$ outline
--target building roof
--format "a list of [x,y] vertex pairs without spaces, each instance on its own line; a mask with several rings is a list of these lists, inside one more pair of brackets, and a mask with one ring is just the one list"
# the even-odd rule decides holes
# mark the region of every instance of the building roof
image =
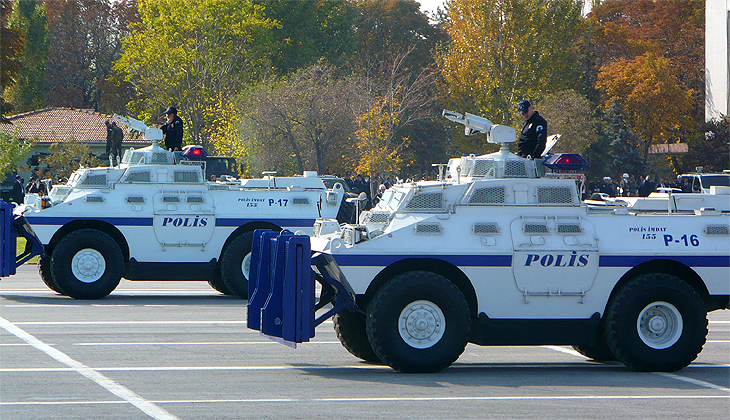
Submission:
[[[34,140],[38,143],[57,143],[66,142],[72,137],[80,143],[106,145],[106,130],[105,121],[111,120],[113,116],[87,109],[77,109],[61,107],[53,107],[38,110],[6,117],[9,123],[0,124],[0,130],[11,132],[20,126],[20,137]],[[123,143],[145,143],[130,137],[125,124],[117,122],[124,132]]]

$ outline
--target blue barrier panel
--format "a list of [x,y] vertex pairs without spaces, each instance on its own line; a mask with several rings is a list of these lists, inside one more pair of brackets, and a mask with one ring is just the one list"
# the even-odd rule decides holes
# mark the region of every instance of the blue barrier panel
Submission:
[[283,302],[281,298],[281,293],[283,289],[283,285],[285,261],[285,241],[282,239],[292,235],[292,232],[283,231],[279,236],[271,239],[270,279],[270,286],[268,296],[260,311],[260,317],[261,333],[273,337],[282,337]]
[[308,342],[310,338],[314,336],[314,281],[311,268],[311,247],[309,237],[304,234],[285,238],[285,264],[281,295],[283,303],[282,316],[282,337],[285,341],[296,343]]
[[16,274],[16,243],[17,239],[15,230],[12,225],[13,223],[13,205],[5,202],[0,202],[0,277],[10,276]]
[[249,276],[249,299],[247,307],[247,324],[250,329],[260,330],[261,310],[267,299],[270,291],[271,271],[271,239],[279,235],[279,233],[271,230],[256,230],[253,237],[251,261]]

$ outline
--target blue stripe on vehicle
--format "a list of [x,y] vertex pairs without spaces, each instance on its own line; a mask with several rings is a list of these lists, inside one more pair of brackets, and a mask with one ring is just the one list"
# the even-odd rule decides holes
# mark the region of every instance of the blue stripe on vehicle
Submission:
[[670,260],[679,262],[691,267],[730,267],[730,255],[720,256],[703,256],[699,255],[687,256],[672,256],[668,255],[660,256],[654,255],[650,256],[644,255],[605,255],[599,257],[599,265],[602,267],[634,267],[645,262],[657,260]]
[[153,226],[153,218],[121,217],[109,217],[99,218],[77,217],[41,217],[25,216],[31,226],[36,225],[64,225],[71,222],[82,220],[107,222],[115,226]]
[[283,227],[307,227],[312,228],[315,222],[315,219],[275,219],[271,218],[263,219],[252,219],[230,218],[216,218],[215,223],[216,227],[223,226],[235,227],[242,226],[248,223],[265,221]]
[[343,266],[386,266],[405,259],[435,259],[448,262],[457,266],[498,267],[511,267],[512,263],[512,255],[391,255],[355,255],[333,254],[333,256],[338,265]]

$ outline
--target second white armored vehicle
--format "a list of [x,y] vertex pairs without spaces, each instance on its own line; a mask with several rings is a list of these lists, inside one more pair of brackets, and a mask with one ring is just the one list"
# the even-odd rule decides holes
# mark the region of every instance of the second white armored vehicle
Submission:
[[[405,372],[435,372],[450,366],[463,352],[468,342],[480,345],[573,345],[580,353],[597,360],[617,360],[636,370],[673,371],[689,365],[701,351],[707,335],[707,312],[730,307],[730,187],[712,187],[709,194],[654,193],[650,197],[581,202],[580,155],[553,155],[543,160],[526,159],[510,153],[505,144],[515,140],[515,129],[496,125],[483,118],[446,111],[445,116],[503,146],[498,153],[452,159],[441,180],[397,185],[387,190],[376,207],[362,214],[357,224],[340,224],[334,220],[318,220],[313,238],[261,232],[255,238],[248,326],[268,335],[299,344],[314,336],[314,326],[334,314],[334,328],[345,349],[367,361],[379,361]],[[315,300],[314,279],[323,284],[319,300]],[[330,308],[327,303],[334,306],[315,320],[315,310]],[[315,255],[308,261],[310,246]]]
[[[38,265],[41,277],[51,289],[74,298],[93,299],[104,297],[115,289],[122,277],[131,280],[204,280],[220,292],[247,297],[247,279],[253,230],[262,228],[297,231],[309,235],[317,217],[337,217],[344,194],[341,184],[328,189],[315,172],[305,172],[303,176],[279,177],[269,174],[260,179],[235,179],[230,177],[214,182],[206,182],[204,163],[195,159],[206,155],[202,148],[192,148],[182,154],[163,150],[156,143],[163,137],[159,129],[147,127],[139,121],[130,119],[125,121],[154,143],[147,148],[127,150],[120,165],[109,167],[83,168],[73,173],[65,185],[55,185],[48,197],[26,196],[26,204],[16,208],[14,224],[19,232],[30,241],[22,262],[32,254],[40,254]],[[8,266],[17,263],[6,257],[2,263]],[[30,249],[35,241],[36,252]]]

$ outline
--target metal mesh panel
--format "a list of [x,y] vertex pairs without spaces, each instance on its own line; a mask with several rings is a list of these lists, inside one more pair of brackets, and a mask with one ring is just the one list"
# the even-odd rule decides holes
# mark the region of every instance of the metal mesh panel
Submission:
[[550,187],[537,187],[537,199],[539,204],[570,204],[573,202],[573,198],[570,187],[556,186]]
[[504,186],[499,186],[497,187],[493,187],[481,188],[474,190],[469,199],[469,204],[505,204],[506,190]]
[[153,153],[151,156],[151,162],[149,163],[167,163],[168,157],[167,153]]
[[498,224],[493,222],[478,222],[473,225],[473,232],[476,234],[497,234],[500,232]]
[[179,203],[180,201],[179,197],[177,196],[163,196],[162,198],[162,202],[165,203]]
[[730,227],[727,225],[707,225],[705,231],[707,235],[724,236],[729,236],[730,234]]
[[292,199],[292,204],[295,205],[305,205],[309,204],[309,200],[307,197],[299,198],[301,197],[296,197]]
[[190,203],[203,203],[204,201],[204,197],[202,196],[188,196],[187,198],[187,202]]
[[365,223],[387,223],[390,218],[390,213],[386,212],[374,212],[370,211],[365,216]]
[[198,173],[191,171],[174,171],[174,182],[185,183],[198,183],[199,181]]
[[52,198],[59,197],[65,197],[71,191],[72,187],[66,186],[54,186],[51,191],[50,197],[51,196]]
[[475,160],[474,163],[473,176],[478,177],[482,177],[488,175],[489,171],[495,166],[493,160],[482,159],[480,160]]
[[129,203],[143,203],[145,202],[145,198],[142,196],[130,196],[126,198],[126,201]]
[[582,233],[582,228],[580,224],[576,223],[559,223],[557,226],[557,232],[560,234],[577,234]]
[[439,210],[443,208],[443,192],[434,192],[432,193],[422,193],[418,194],[406,205],[405,209],[416,210]]
[[104,202],[104,198],[100,196],[87,196],[85,200],[88,203],[100,203]]
[[512,160],[505,161],[504,173],[504,177],[527,177],[527,172],[525,162],[522,161]]
[[415,232],[418,234],[441,234],[442,230],[441,224],[436,222],[427,222],[425,223],[417,223],[415,226]]
[[149,171],[135,171],[137,172],[133,172],[129,173],[126,179],[127,182],[150,182],[151,180],[151,176]]
[[107,186],[107,177],[105,173],[102,174],[88,175],[82,182],[81,185],[84,186]]
[[524,225],[523,230],[525,234],[548,234],[549,230],[546,223],[526,222]]

